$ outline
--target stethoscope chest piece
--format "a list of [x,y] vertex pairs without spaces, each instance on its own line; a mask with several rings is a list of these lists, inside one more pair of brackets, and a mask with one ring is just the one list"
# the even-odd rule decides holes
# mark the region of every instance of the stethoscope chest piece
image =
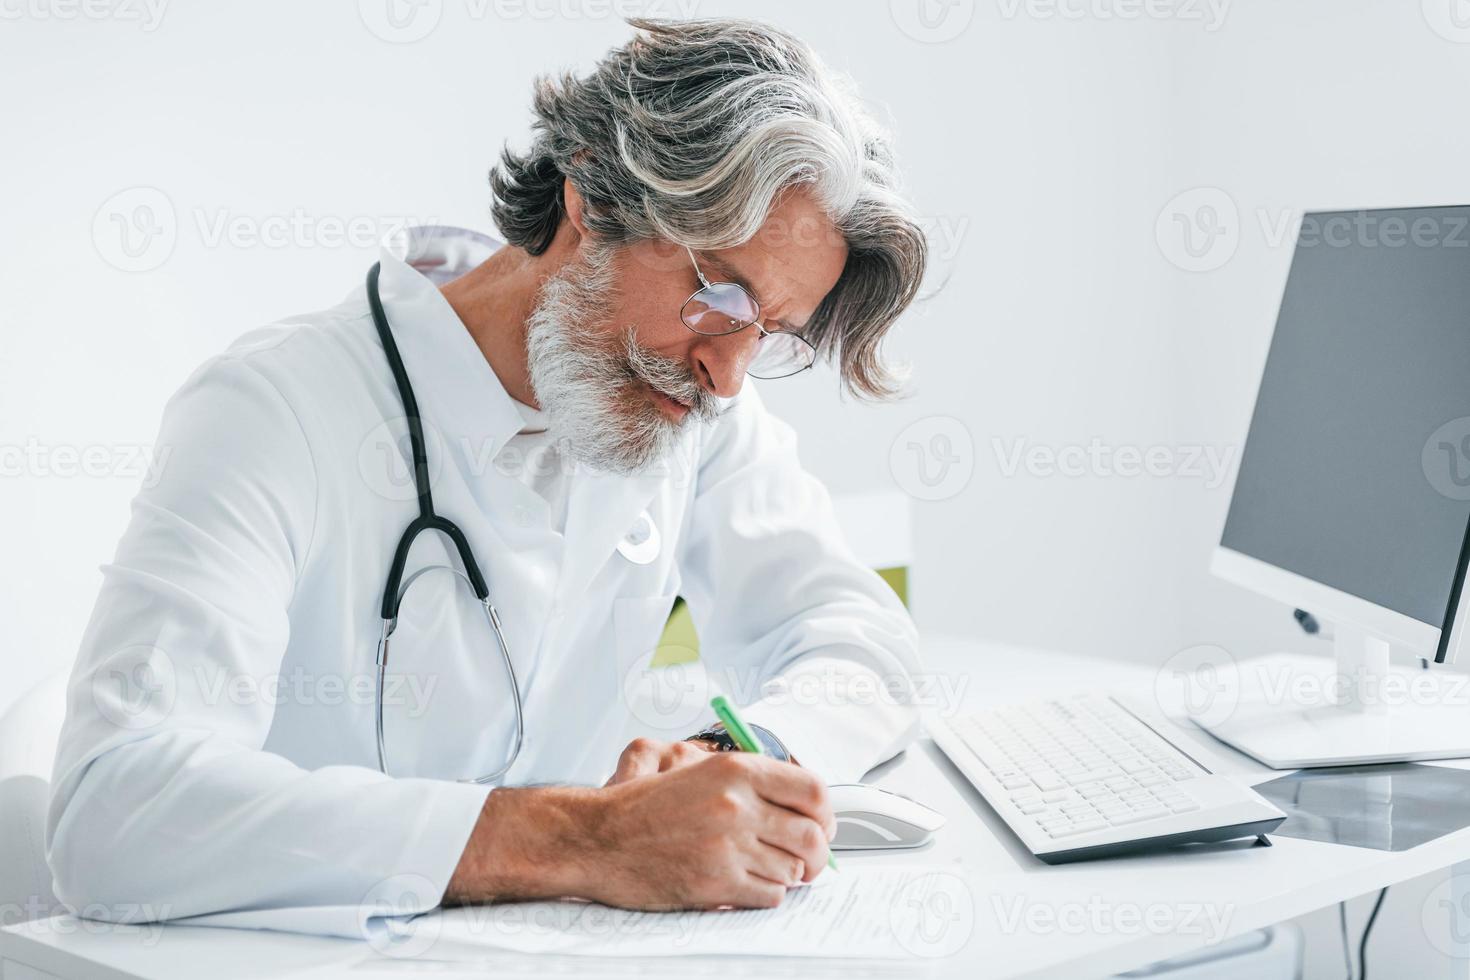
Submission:
[[657,557],[661,547],[661,536],[648,511],[644,510],[617,546],[618,552],[629,561],[641,565],[651,564]]

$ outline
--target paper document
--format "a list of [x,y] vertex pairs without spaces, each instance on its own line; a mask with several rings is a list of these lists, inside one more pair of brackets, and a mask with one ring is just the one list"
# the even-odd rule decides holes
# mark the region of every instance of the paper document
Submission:
[[812,957],[904,958],[935,955],[936,926],[950,925],[956,897],[947,893],[966,888],[954,875],[933,867],[855,868],[823,873],[815,883],[790,890],[781,905],[775,909],[655,913],[624,910],[585,902],[558,901],[447,908],[406,921],[385,920],[393,935],[376,937],[375,944],[400,944],[418,956],[451,955],[455,947],[495,948],[520,952],[610,956],[749,955]]

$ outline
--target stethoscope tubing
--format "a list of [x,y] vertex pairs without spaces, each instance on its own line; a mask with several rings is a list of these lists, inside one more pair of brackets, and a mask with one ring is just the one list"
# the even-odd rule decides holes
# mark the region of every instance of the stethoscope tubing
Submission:
[[465,573],[452,570],[469,584],[480,603],[494,633],[512,689],[515,720],[515,740],[506,762],[494,772],[462,781],[480,784],[494,783],[503,777],[517,761],[524,742],[523,705],[515,670],[497,610],[490,600],[488,588],[465,535],[456,524],[434,512],[430,483],[427,453],[419,409],[414,392],[383,308],[378,287],[380,263],[374,263],[366,278],[367,295],[374,323],[404,409],[410,437],[419,516],[408,525],[398,543],[384,589],[381,606],[381,630],[376,656],[375,734],[379,770],[389,776],[384,729],[384,695],[390,638],[395,630],[401,601],[415,579],[429,569],[419,569],[403,582],[403,573],[413,541],[425,530],[435,530],[450,538],[460,556]]

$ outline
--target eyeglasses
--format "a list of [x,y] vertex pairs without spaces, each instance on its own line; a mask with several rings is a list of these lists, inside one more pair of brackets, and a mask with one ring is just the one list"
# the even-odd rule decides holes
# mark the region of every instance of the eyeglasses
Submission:
[[792,331],[768,331],[759,323],[760,307],[754,297],[740,284],[729,282],[709,282],[700,270],[692,250],[686,247],[702,287],[686,300],[681,309],[681,319],[690,330],[705,336],[725,336],[755,325],[759,332],[758,351],[746,369],[750,376],[764,380],[785,378],[811,368],[816,358],[816,350],[808,341]]

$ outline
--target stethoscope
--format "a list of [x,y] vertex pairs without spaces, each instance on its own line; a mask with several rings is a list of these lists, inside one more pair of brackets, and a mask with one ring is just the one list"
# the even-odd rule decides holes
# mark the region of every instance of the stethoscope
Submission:
[[400,603],[415,579],[435,566],[425,567],[402,581],[410,547],[420,532],[431,529],[443,533],[454,543],[466,572],[449,569],[472,588],[494,633],[511,685],[514,701],[516,734],[507,762],[493,773],[460,781],[481,784],[495,782],[509,771],[521,751],[524,736],[523,705],[513,665],[497,611],[490,600],[488,589],[465,535],[453,522],[435,513],[432,501],[425,441],[417,402],[382,306],[378,288],[380,263],[374,263],[367,276],[367,293],[375,325],[402,401],[411,441],[414,475],[420,514],[407,526],[396,547],[383,594],[381,607],[382,627],[376,655],[377,676],[375,706],[376,741],[379,770],[388,775],[384,731],[384,691],[390,639],[396,628]]

